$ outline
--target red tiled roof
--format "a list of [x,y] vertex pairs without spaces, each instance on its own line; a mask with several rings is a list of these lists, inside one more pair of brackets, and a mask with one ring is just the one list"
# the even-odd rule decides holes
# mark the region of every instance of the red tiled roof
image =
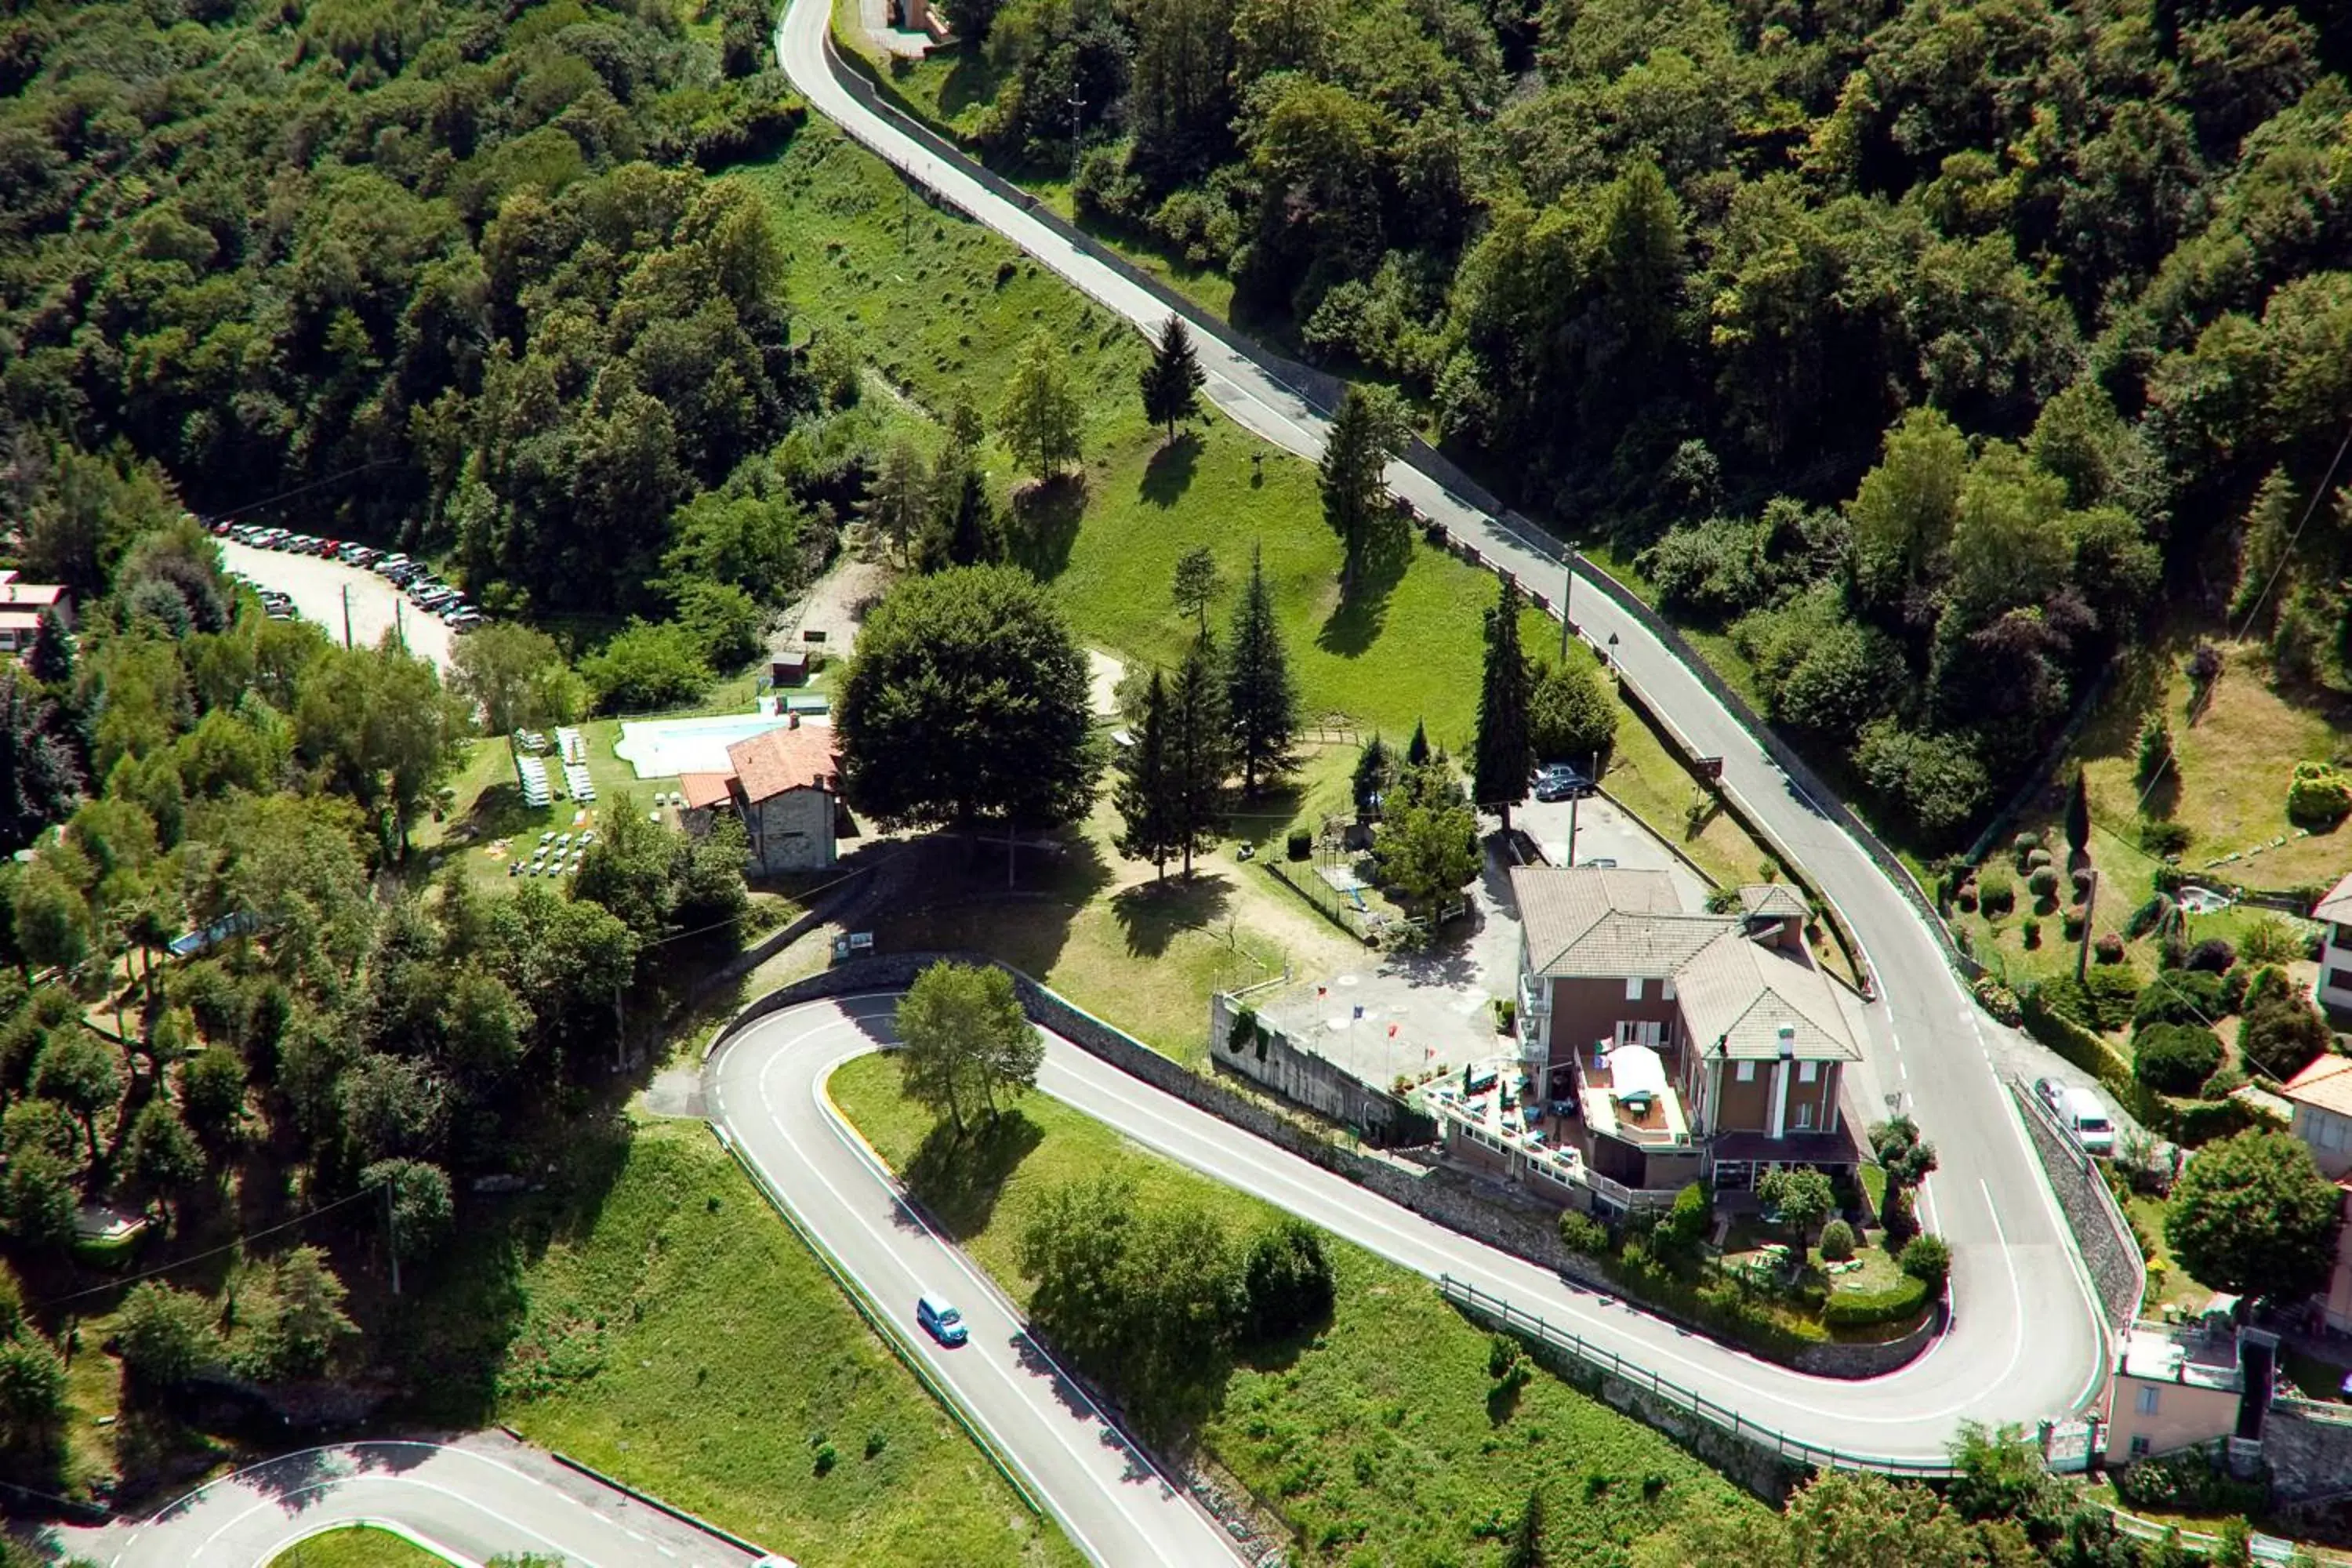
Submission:
[[61,604],[68,592],[65,587],[56,584],[31,584],[19,581],[0,582],[0,602],[15,606],[47,606]]
[[829,727],[804,725],[772,730],[728,747],[728,757],[745,800],[755,803],[800,788],[830,788],[837,769],[835,732]]
[[2291,1100],[2345,1115],[2352,1115],[2352,1058],[2329,1052],[2315,1058],[2284,1084],[2279,1092]]
[[729,799],[729,786],[733,775],[730,773],[703,773],[683,774],[678,782],[687,809],[703,808],[724,803]]

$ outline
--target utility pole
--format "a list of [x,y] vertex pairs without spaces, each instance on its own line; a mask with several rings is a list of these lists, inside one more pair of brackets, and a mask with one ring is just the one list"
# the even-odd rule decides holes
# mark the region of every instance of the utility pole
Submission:
[[400,647],[405,652],[406,648],[404,631],[404,606],[402,599],[397,594],[394,600],[396,638]]
[[1560,661],[1563,668],[1567,665],[1570,635],[1573,629],[1572,595],[1574,578],[1574,562],[1580,547],[1571,542],[1563,563],[1564,578],[1561,600],[1561,631]]
[[346,583],[341,587],[344,634],[346,649],[351,650],[353,642],[352,622],[350,584]]
[[1080,153],[1080,116],[1085,104],[1079,84],[1074,75],[1068,103],[1071,113],[1071,166],[1070,180],[1073,221],[1076,216],[1076,195]]
[[1578,809],[1581,795],[1581,791],[1572,791],[1570,795],[1570,817],[1568,846],[1568,865],[1576,866],[1576,842],[1578,827]]

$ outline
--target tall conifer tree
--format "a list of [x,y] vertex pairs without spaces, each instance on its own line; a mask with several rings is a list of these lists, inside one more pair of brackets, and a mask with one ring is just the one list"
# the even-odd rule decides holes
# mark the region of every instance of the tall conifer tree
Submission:
[[1174,442],[1177,424],[1198,415],[1198,393],[1206,382],[1188,329],[1180,316],[1170,314],[1155,343],[1154,356],[1140,374],[1143,406],[1149,421],[1166,427],[1168,442]]
[[1225,694],[1213,638],[1204,634],[1196,640],[1180,668],[1171,694],[1172,793],[1178,847],[1182,855],[1184,876],[1191,876],[1193,853],[1213,847],[1222,824],[1230,753]]
[[1504,578],[1496,605],[1487,616],[1486,658],[1474,757],[1474,800],[1497,808],[1506,832],[1509,829],[1511,806],[1525,792],[1533,761],[1528,719],[1529,680],[1518,627],[1522,599],[1515,580]]
[[1148,686],[1142,716],[1129,744],[1118,759],[1114,803],[1123,825],[1116,844],[1121,856],[1153,862],[1157,874],[1164,877],[1166,860],[1176,847],[1175,814],[1172,800],[1173,778],[1170,763],[1170,715],[1165,679],[1155,668]]
[[1297,730],[1297,700],[1269,593],[1263,575],[1262,552],[1254,552],[1251,574],[1234,619],[1232,650],[1227,668],[1227,697],[1234,754],[1243,774],[1244,795],[1255,795],[1262,780],[1277,777],[1291,767],[1290,749]]

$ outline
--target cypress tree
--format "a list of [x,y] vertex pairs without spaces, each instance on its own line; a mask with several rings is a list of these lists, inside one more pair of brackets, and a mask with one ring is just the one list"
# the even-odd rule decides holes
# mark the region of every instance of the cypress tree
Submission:
[[1392,766],[1392,757],[1381,735],[1376,731],[1361,751],[1352,776],[1352,794],[1358,817],[1369,820],[1376,817],[1380,809],[1380,797],[1388,790]]
[[1425,733],[1425,724],[1418,720],[1405,752],[1405,766],[1410,769],[1416,769],[1426,765],[1431,760],[1431,748]]
[[1297,697],[1262,568],[1262,552],[1254,551],[1252,573],[1234,619],[1232,652],[1228,666],[1227,694],[1234,753],[1243,772],[1244,795],[1255,795],[1261,779],[1278,776],[1291,766],[1290,748],[1298,727]]
[[1177,423],[1198,415],[1198,393],[1206,381],[1183,320],[1171,312],[1155,343],[1154,356],[1140,374],[1142,401],[1148,420],[1166,427],[1169,443],[1175,439]]
[[919,567],[927,573],[952,567],[999,563],[1004,557],[1003,541],[982,476],[967,452],[953,447],[942,458],[934,483],[936,511],[919,554]]
[[1474,800],[1497,807],[1505,831],[1508,831],[1511,806],[1525,792],[1533,761],[1528,719],[1529,681],[1519,634],[1521,596],[1515,580],[1504,578],[1496,605],[1487,616],[1486,657],[1474,758]]
[[2078,768],[2074,777],[2065,820],[2065,835],[2071,851],[2077,857],[2085,851],[2090,837],[2091,819],[2084,776]]
[[1193,645],[1180,668],[1170,698],[1171,712],[1171,773],[1173,780],[1170,797],[1174,809],[1175,847],[1181,852],[1183,875],[1190,878],[1193,853],[1213,846],[1222,821],[1229,759],[1227,710],[1213,639],[1204,633]]
[[76,666],[74,650],[61,621],[53,608],[45,608],[41,613],[33,641],[26,656],[26,667],[34,679],[47,688],[59,691],[72,683]]
[[1114,803],[1124,826],[1115,844],[1122,857],[1152,861],[1158,875],[1164,877],[1166,860],[1176,845],[1172,795],[1173,778],[1170,766],[1170,713],[1165,680],[1156,668],[1149,682],[1142,718],[1130,743],[1118,759]]

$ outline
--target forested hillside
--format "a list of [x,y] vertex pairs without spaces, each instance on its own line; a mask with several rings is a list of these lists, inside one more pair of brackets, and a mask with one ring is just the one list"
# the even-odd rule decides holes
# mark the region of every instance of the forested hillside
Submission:
[[2341,680],[2337,531],[2314,528],[2271,582],[2351,410],[2352,101],[2352,28],[2339,6],[2242,8],[2225,0],[968,0],[955,14],[985,39],[944,66],[960,128],[1001,158],[1067,158],[1073,87],[1081,100],[1080,210],[1234,282],[1237,314],[1282,329],[1328,362],[1394,379],[1499,487],[1588,540],[1605,527],[1630,553],[1684,524],[1645,563],[1672,611],[1731,626],[1771,714],[1841,756],[1924,841],[1955,835],[2042,745],[2090,671],[2169,601],[2276,628],[2289,680]]
[[678,507],[709,486],[773,502],[766,529],[795,528],[787,489],[761,459],[808,397],[775,285],[776,241],[754,199],[705,172],[776,146],[803,114],[762,61],[757,7],[731,18],[717,42],[689,38],[677,5],[557,1],[516,12],[465,0],[322,0],[308,5],[155,0],[143,4],[12,5],[0,31],[0,412],[7,514],[30,520],[26,565],[94,590],[128,535],[78,515],[61,475],[77,447],[150,460],[205,511],[299,491],[307,528],[459,552],[469,586],[493,608],[648,608]]

